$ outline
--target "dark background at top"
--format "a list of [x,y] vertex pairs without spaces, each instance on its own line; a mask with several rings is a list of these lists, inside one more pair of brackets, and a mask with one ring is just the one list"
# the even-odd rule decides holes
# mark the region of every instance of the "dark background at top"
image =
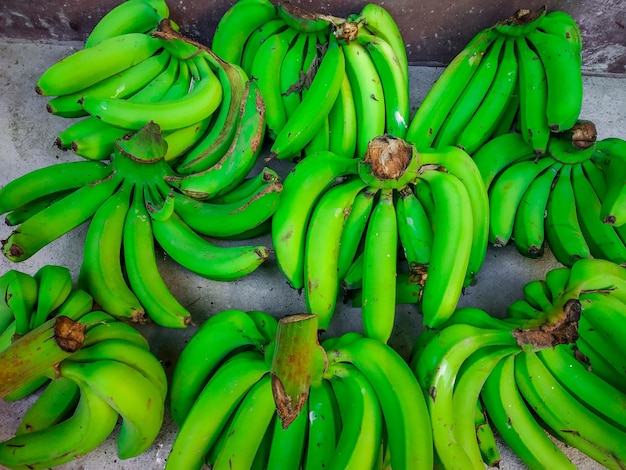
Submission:
[[[417,1],[413,0],[379,1],[396,19],[404,37],[410,62],[415,65],[446,65],[473,35],[481,29],[509,16],[520,8],[535,9],[545,4],[549,10],[563,10],[572,15],[579,25],[583,36],[583,67],[587,73],[626,73],[626,3],[622,0],[563,0],[546,2],[493,0],[453,1],[437,0]],[[0,0],[0,38],[54,41],[82,41],[97,21],[121,1],[117,0],[44,0],[27,2],[23,0]],[[213,31],[220,17],[235,2],[212,0],[169,0],[171,17],[181,25],[181,30],[192,38],[209,45]],[[332,1],[326,0],[293,1],[307,10],[342,16],[358,12],[366,2],[353,0]]]

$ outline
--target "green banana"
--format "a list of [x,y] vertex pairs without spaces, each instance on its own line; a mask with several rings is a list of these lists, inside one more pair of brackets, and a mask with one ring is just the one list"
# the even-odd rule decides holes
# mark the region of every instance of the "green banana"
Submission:
[[546,113],[547,93],[546,72],[537,53],[531,47],[525,37],[515,38],[515,48],[519,70],[519,123],[521,133],[527,143],[531,145],[536,154],[543,154],[546,150],[550,136],[550,130]]
[[361,317],[363,330],[365,335],[385,343],[390,339],[393,330],[395,317],[398,234],[397,220],[393,197],[393,189],[382,189],[380,196],[374,207],[365,233],[363,267],[362,294],[362,308]]
[[520,201],[515,217],[513,228],[513,238],[516,248],[522,255],[533,258],[543,255],[545,243],[545,216],[547,204],[551,193],[553,184],[556,177],[562,167],[562,163],[556,162],[530,184]]
[[491,138],[501,118],[507,110],[510,101],[514,101],[514,97],[518,88],[518,62],[515,55],[513,40],[507,40],[504,45],[501,58],[495,77],[478,108],[461,132],[457,139],[457,145],[471,155],[487,141]]
[[278,267],[294,289],[301,289],[304,285],[304,247],[306,230],[311,213],[318,198],[334,183],[336,178],[356,173],[358,163],[356,159],[343,157],[327,152],[320,152],[303,159],[290,170],[284,181],[281,199],[272,218],[272,240]]
[[[464,285],[468,262],[472,245],[472,230],[473,224],[471,203],[466,189],[458,178],[446,172],[436,169],[422,172],[418,184],[428,184],[433,194],[435,209],[431,219],[434,233],[433,247],[426,280],[422,293],[421,309],[424,319],[424,324],[429,327],[435,327],[451,315],[456,306]],[[452,246],[457,247],[453,253],[448,248]]]
[[281,1],[276,4],[276,9],[277,15],[287,23],[292,28],[302,33],[328,33],[331,26],[331,21],[336,18],[309,12],[298,6],[288,1]]
[[346,219],[357,195],[365,186],[365,184],[359,177],[334,187],[325,192],[320,198],[312,212],[306,234],[304,250],[304,282],[305,304],[308,312],[316,314],[318,318],[318,329],[327,330],[335,310],[340,288],[340,279],[338,275],[338,262],[341,238]]
[[329,380],[323,380],[318,384],[312,384],[309,393],[309,397],[307,401],[308,409],[307,413],[308,423],[306,442],[306,450],[303,462],[303,469],[327,468],[335,452],[338,437],[340,430],[340,413]]
[[304,408],[287,428],[283,427],[280,419],[275,419],[271,425],[271,443],[267,460],[267,468],[272,468],[278,470],[287,470],[300,467],[305,455],[305,450],[308,424],[310,418]]
[[141,128],[151,121],[156,122],[164,131],[192,125],[212,115],[220,104],[222,97],[222,87],[217,77],[210,67],[204,56],[199,55],[191,59],[198,68],[200,75],[192,90],[182,98],[153,102],[139,102],[114,98],[96,98],[88,95],[83,97],[82,104],[83,108],[92,116],[96,116],[106,123],[127,129],[136,130]]
[[622,225],[626,222],[626,214],[624,210],[624,201],[626,198],[626,191],[623,184],[626,173],[626,141],[619,138],[607,138],[597,142],[596,145],[598,152],[591,157],[602,166],[606,176],[606,191],[602,199],[602,203],[600,215],[604,222],[618,227]]
[[161,42],[143,33],[130,33],[112,37],[90,47],[81,49],[60,60],[45,70],[36,83],[36,92],[45,96],[57,96],[70,94],[78,91],[123,71],[149,58],[161,48]]
[[85,42],[85,48],[91,47],[109,38],[129,33],[147,33],[157,28],[161,19],[169,17],[169,8],[165,1],[161,0],[126,0],[110,10],[99,20],[89,34]]
[[517,133],[507,133],[492,139],[485,143],[472,157],[478,168],[485,184],[486,188],[490,187],[494,178],[508,166],[517,161],[537,158],[532,147],[526,143],[521,134]]
[[22,261],[29,258],[42,248],[79,225],[89,219],[100,206],[116,189],[120,180],[113,175],[101,180],[85,184],[62,199],[57,201],[19,225],[3,244],[3,253],[12,261]]
[[[276,17],[262,24],[251,33],[244,45],[240,66],[250,77],[255,76],[252,71],[252,67],[256,56],[260,53],[261,47],[266,41],[284,31],[288,28],[287,24],[282,18]],[[277,60],[274,58],[270,57],[266,57],[266,60]],[[282,68],[282,61],[278,61],[279,68]]]
[[174,369],[170,383],[170,410],[175,423],[180,427],[206,384],[208,378],[214,374],[216,369],[221,362],[234,352],[247,348],[258,348],[269,341],[256,326],[250,315],[240,310],[226,310],[209,318],[199,327],[181,352]]
[[351,85],[347,75],[344,75],[339,93],[328,115],[329,127],[329,150],[335,154],[348,157],[355,156],[356,151],[357,131],[356,111],[355,107],[354,98]]
[[371,56],[366,47],[356,41],[352,41],[341,46],[345,57],[345,71],[351,86],[353,94],[357,126],[356,156],[361,159],[365,156],[370,140],[385,133],[386,125],[386,116],[385,97],[381,79]]
[[46,264],[37,270],[33,277],[38,283],[38,291],[36,309],[31,317],[30,326],[31,330],[44,323],[53,312],[64,303],[72,290],[73,282],[69,269],[61,266]]
[[406,139],[415,145],[419,151],[432,147],[435,138],[447,116],[468,82],[476,71],[483,58],[488,47],[498,36],[493,28],[486,28],[475,35],[472,39],[455,57],[427,93],[414,115],[408,129]]
[[583,91],[581,68],[581,55],[577,48],[565,39],[545,33],[536,29],[527,35],[527,39],[536,51],[545,69],[547,86],[546,113],[549,127],[552,132],[560,132],[571,128],[578,119],[581,111]]
[[309,40],[315,40],[313,35],[303,34],[296,34],[293,43],[285,55],[282,63],[280,67],[280,78],[279,76],[281,98],[287,120],[289,119],[301,101],[301,92],[304,86],[301,73]]
[[[268,373],[268,366],[260,353],[255,352],[252,354],[240,353],[227,360],[211,377],[207,384],[201,391],[177,434],[167,460],[165,468],[170,469],[186,468],[191,469],[201,469],[205,456],[213,446],[217,439],[219,434],[237,407],[240,401],[255,383]],[[206,419],[208,413],[211,417],[210,421]]]
[[251,80],[246,83],[246,87],[242,99],[240,117],[237,126],[236,139],[228,150],[216,164],[207,169],[194,174],[169,176],[165,178],[168,183],[189,196],[200,199],[210,199],[226,193],[233,189],[244,180],[253,167],[261,150],[265,128],[265,113],[263,101],[257,83]]
[[329,380],[336,398],[342,424],[334,454],[330,460],[328,467],[332,469],[361,468],[372,468],[377,459],[377,455],[380,445],[383,419],[380,404],[372,386],[367,379],[358,368],[351,364],[345,363],[338,363],[329,368],[328,374],[332,374]]
[[237,2],[222,15],[213,34],[211,48],[223,61],[233,64],[241,65],[241,58],[245,43],[249,36],[259,27],[277,16],[275,6],[268,0],[241,0]]
[[319,66],[306,93],[303,97],[300,104],[277,134],[270,150],[271,155],[278,159],[292,159],[300,154],[306,145],[314,136],[328,115],[338,95],[342,85],[345,61],[344,48],[340,47],[332,35],[326,50],[320,61]]

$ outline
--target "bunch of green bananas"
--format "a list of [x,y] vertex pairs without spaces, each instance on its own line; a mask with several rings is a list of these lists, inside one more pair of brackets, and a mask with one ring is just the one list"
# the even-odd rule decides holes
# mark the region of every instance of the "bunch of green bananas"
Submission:
[[457,144],[471,155],[491,138],[517,127],[525,140],[538,154],[545,152],[550,133],[571,129],[578,118],[582,107],[581,38],[578,26],[570,15],[559,10],[547,12],[545,7],[537,11],[520,10],[512,16],[476,34],[447,67],[429,91],[412,119],[406,137],[420,149]]
[[530,257],[542,256],[546,244],[560,263],[569,266],[578,259],[592,257],[606,259],[621,264],[626,263],[626,190],[623,182],[626,172],[626,142],[618,138],[606,138],[596,142],[596,129],[591,121],[579,121],[569,131],[550,135],[545,155],[537,156],[532,146],[524,141],[521,134],[511,133],[494,138],[478,150],[473,157],[489,191],[490,211],[490,242],[496,246],[504,246],[512,240],[521,254]]
[[366,335],[386,342],[392,333],[396,301],[396,278],[398,267],[398,247],[402,248],[415,282],[423,286],[420,303],[426,326],[435,326],[449,316],[455,308],[462,290],[476,275],[485,257],[488,231],[488,202],[486,190],[475,163],[465,152],[456,147],[419,153],[404,140],[388,136],[380,136],[371,140],[365,157],[360,160],[323,151],[312,154],[298,163],[286,177],[280,202],[272,218],[272,239],[278,266],[294,289],[304,289],[307,311],[318,315],[320,328],[327,329],[333,314],[342,281],[349,289],[362,288],[362,322]]
[[409,91],[407,58],[403,40],[394,20],[384,8],[376,4],[366,4],[358,15],[350,15],[347,19],[307,12],[288,2],[279,2],[275,5],[268,0],[240,0],[226,12],[217,25],[211,45],[212,50],[224,60],[241,66],[248,75],[256,78],[266,103],[268,132],[273,141],[270,153],[278,159],[292,159],[321,150],[347,156],[363,156],[371,139],[385,133],[401,138],[405,136],[409,120]]
[[[247,87],[248,77],[240,67],[222,61],[208,48],[181,35],[176,26],[167,16],[169,9],[163,0],[129,0],[114,8],[98,22],[85,42],[85,47],[55,63],[42,74],[37,83],[37,92],[50,97],[46,110],[55,115],[72,118],[81,117],[58,135],[56,142],[60,148],[71,149],[80,156],[95,160],[107,159],[114,152],[114,141],[152,121],[158,124],[168,145],[165,159],[182,174],[201,172],[218,163],[228,152],[236,138],[239,125],[244,116],[243,102]],[[145,10],[153,11],[154,15],[147,17]]]
[[277,205],[282,186],[277,174],[268,168],[248,178],[260,149],[249,145],[251,140],[261,139],[264,131],[263,109],[255,82],[246,83],[241,119],[237,131],[240,135],[219,164],[201,172],[185,175],[175,173],[164,158],[167,146],[158,125],[149,123],[138,131],[116,141],[110,163],[95,161],[70,162],[42,168],[19,177],[0,189],[0,213],[8,213],[6,220],[16,228],[3,243],[3,253],[14,262],[25,260],[46,245],[84,222],[90,220],[84,245],[79,284],[111,315],[142,323],[146,314],[159,325],[180,328],[191,323],[191,315],[169,290],[159,272],[154,241],[180,265],[207,278],[228,281],[247,275],[268,258],[268,247],[258,245],[218,245],[206,237],[246,237],[269,229],[268,222]]
[[[577,262],[571,267],[556,268],[546,274],[545,280],[532,281],[524,286],[524,299],[510,304],[505,319],[498,319],[479,309],[461,307],[441,328],[424,333],[415,344],[411,366],[427,396],[437,456],[446,468],[484,468],[484,464],[497,465],[498,453],[489,422],[509,446],[529,468],[577,468],[548,435],[577,449],[608,468],[622,468],[625,460],[626,418],[624,411],[626,404],[626,350],[622,341],[626,319],[626,269],[607,260],[585,259]],[[477,413],[467,413],[472,406]]]
[[[389,346],[355,332],[327,339],[319,346],[316,315],[295,315],[284,317],[278,322],[270,315],[257,311],[227,310],[214,315],[200,327],[183,350],[175,367],[170,388],[172,416],[180,427],[167,461],[166,469],[197,469],[205,463],[215,468],[372,468],[376,463],[389,462],[395,468],[432,469],[432,446],[427,409],[419,385],[404,360]],[[292,384],[300,384],[297,394],[289,394],[290,400],[284,396]],[[292,413],[281,413],[291,405]]]
[[[17,271],[10,271],[0,278],[7,301],[1,305],[3,327],[12,313],[14,320],[2,332],[2,348],[0,355],[3,365],[0,375],[0,397],[9,401],[21,399],[36,391],[38,395],[21,419],[14,437],[0,443],[0,464],[12,468],[45,469],[71,461],[94,450],[110,436],[121,419],[117,441],[119,458],[126,459],[138,456],[151,446],[160,430],[164,416],[167,380],[163,367],[151,352],[147,341],[136,329],[103,311],[93,310],[93,297],[81,290],[72,288],[71,276],[65,267],[46,265],[33,276]],[[25,322],[28,330],[17,335],[13,332],[22,331]]]

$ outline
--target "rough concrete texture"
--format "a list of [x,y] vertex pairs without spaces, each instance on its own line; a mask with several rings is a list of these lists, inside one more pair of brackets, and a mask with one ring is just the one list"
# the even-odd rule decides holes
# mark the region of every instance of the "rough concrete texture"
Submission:
[[[43,44],[39,43],[6,41],[0,44],[0,186],[21,175],[40,167],[80,159],[72,153],[58,150],[53,144],[56,135],[69,124],[69,120],[52,116],[45,112],[46,99],[35,94],[34,85],[38,77],[48,66],[82,45],[72,42]],[[164,276],[172,291],[192,311],[196,325],[216,312],[231,308],[264,310],[278,317],[304,311],[304,297],[289,287],[279,273],[274,259],[270,257],[257,271],[245,278],[231,283],[208,281],[181,268],[169,259],[160,259]],[[546,272],[559,265],[548,252],[538,261],[521,257],[513,247],[490,248],[483,268],[478,276],[476,285],[468,288],[461,300],[461,305],[479,307],[495,314],[503,314],[507,305],[521,297],[523,285],[530,280],[543,278]],[[594,121],[598,129],[598,138],[613,136],[626,138],[626,79],[597,76],[584,76],[585,93],[582,117]],[[119,461],[116,454],[115,439],[117,431],[96,451],[62,467],[66,469],[130,469],[157,470],[163,468],[177,430],[167,414],[162,431],[153,446],[142,456],[126,461]],[[68,266],[75,280],[82,257],[81,253],[85,227],[81,226],[46,247],[30,259],[16,265],[0,257],[0,273],[16,269],[32,274],[43,264],[56,264]],[[147,326],[142,328],[157,355],[170,373],[181,348],[194,331],[193,327],[183,331]],[[414,306],[398,306],[396,327],[390,344],[406,357],[420,328],[420,318]],[[10,438],[33,398],[16,403],[0,402],[0,441]],[[438,68],[411,67],[412,109],[417,106],[442,69]],[[336,314],[329,335],[360,329],[359,311],[343,304]],[[565,449],[579,469],[603,468],[575,450]],[[503,470],[524,468],[519,460],[502,446],[503,461],[499,467]],[[4,239],[11,232],[9,228],[0,226],[0,239]],[[256,241],[269,244],[271,240],[266,236]],[[284,175],[289,165],[276,169]]]

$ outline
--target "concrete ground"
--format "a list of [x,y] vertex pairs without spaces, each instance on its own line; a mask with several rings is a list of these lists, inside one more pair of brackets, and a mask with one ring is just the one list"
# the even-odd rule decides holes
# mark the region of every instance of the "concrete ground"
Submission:
[[[35,94],[34,87],[37,78],[49,66],[82,45],[77,43],[41,43],[0,41],[0,186],[21,175],[40,167],[80,159],[72,153],[60,151],[53,145],[56,135],[68,125],[68,120],[48,115],[45,110],[46,99]],[[279,272],[274,259],[270,257],[257,271],[243,279],[230,283],[208,281],[182,269],[169,259],[161,259],[164,276],[174,294],[189,308],[198,324],[212,314],[230,308],[264,310],[278,317],[304,311],[304,297],[289,288]],[[537,261],[521,257],[512,246],[498,249],[490,248],[483,268],[478,276],[476,285],[468,288],[461,300],[461,305],[479,307],[495,314],[503,314],[507,305],[521,297],[523,285],[530,280],[543,278],[546,272],[558,265],[549,252]],[[582,118],[592,120],[598,128],[598,139],[613,136],[626,138],[626,78],[590,75],[584,77],[584,102]],[[66,469],[128,469],[157,470],[163,468],[177,430],[167,414],[162,431],[153,446],[142,456],[126,461],[119,461],[116,456],[115,433],[96,451],[62,467]],[[48,246],[30,259],[16,265],[0,256],[0,273],[16,269],[32,274],[43,264],[57,264],[69,267],[75,280],[82,257],[82,245],[86,226],[81,226]],[[143,328],[157,356],[162,359],[169,373],[180,350],[195,329],[167,330],[153,326]],[[414,306],[398,306],[397,323],[391,343],[402,355],[407,356],[419,329],[419,316]],[[10,438],[21,417],[31,402],[31,398],[16,403],[0,402],[0,442]],[[413,110],[442,69],[413,66],[411,70]],[[360,328],[358,310],[342,305],[335,317],[330,335]],[[573,449],[565,449],[580,469],[603,468]],[[524,468],[519,460],[503,446],[501,470]],[[11,231],[8,227],[0,228],[0,238],[6,238]],[[269,237],[265,236],[257,241],[269,244]],[[284,174],[288,167],[275,168]]]

